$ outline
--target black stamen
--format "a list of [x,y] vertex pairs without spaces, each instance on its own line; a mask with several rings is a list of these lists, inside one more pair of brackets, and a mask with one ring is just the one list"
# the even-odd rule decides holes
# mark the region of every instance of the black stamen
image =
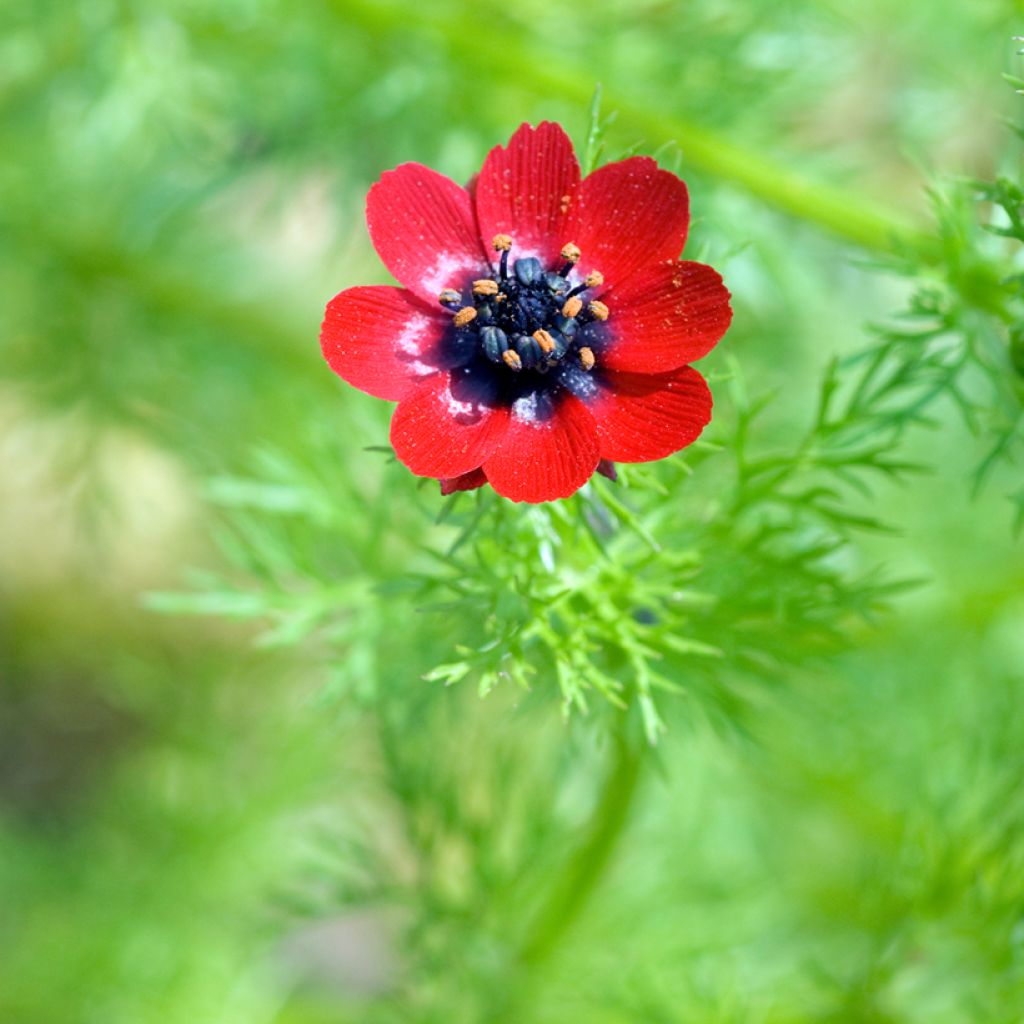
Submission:
[[[504,365],[494,372],[545,374],[555,366],[572,364],[585,370],[593,365],[593,355],[587,345],[601,336],[580,329],[601,319],[576,296],[599,284],[591,275],[571,288],[566,276],[577,263],[576,259],[568,261],[557,271],[545,268],[538,258],[527,256],[509,261],[510,244],[506,236],[496,236],[495,249],[500,251],[499,266],[487,277],[473,281],[471,305],[463,305],[460,293],[447,288],[440,295],[441,304],[455,313],[454,325],[465,342],[490,363]],[[576,317],[564,313],[567,304]]]
[[491,326],[486,326],[481,329],[480,334],[483,349],[488,359],[494,362],[500,362],[504,353],[508,348],[508,340],[504,331],[497,327]]
[[545,275],[545,280],[551,291],[558,295],[563,295],[567,287],[567,282],[562,276],[554,272],[549,271]]
[[520,335],[515,340],[515,348],[522,361],[522,365],[529,370],[535,368],[540,364],[545,361],[543,352],[538,342],[532,336]]
[[539,260],[534,257],[524,257],[515,261],[513,267],[515,275],[521,284],[525,286],[529,286],[536,282],[539,277],[541,277],[543,270]]

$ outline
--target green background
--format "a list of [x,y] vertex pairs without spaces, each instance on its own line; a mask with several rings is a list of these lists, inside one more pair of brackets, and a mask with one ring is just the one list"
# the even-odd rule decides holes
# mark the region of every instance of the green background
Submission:
[[[595,803],[608,751],[602,707],[564,723],[550,687],[501,688],[481,703],[471,683],[445,689],[420,677],[449,655],[452,638],[379,580],[401,581],[410,534],[430,541],[439,501],[371,447],[386,444],[387,406],[343,387],[323,365],[316,337],[325,300],[345,286],[388,281],[364,233],[363,196],[382,170],[413,159],[465,181],[522,120],[558,119],[582,145],[595,83],[604,84],[608,158],[638,146],[687,178],[695,217],[690,253],[720,268],[735,295],[736,325],[708,365],[717,397],[737,364],[752,387],[781,396],[763,429],[785,446],[788,428],[810,416],[825,361],[863,345],[866,321],[888,318],[905,303],[906,283],[868,264],[930,232],[929,185],[1016,168],[1005,125],[1017,99],[1003,81],[1024,10],[1007,0],[737,0],[472,3],[40,2],[0,11],[0,1020],[14,1024],[304,1024],[365,1021],[1019,1021],[1024,1013],[1024,559],[1012,533],[1014,472],[1000,469],[977,496],[969,479],[984,450],[945,403],[908,444],[931,473],[879,489],[869,506],[899,532],[866,540],[858,556],[924,582],[827,650],[789,649],[766,687],[756,663],[736,665],[736,703],[666,696],[668,725],[615,847],[577,908],[524,944],[544,895]],[[262,644],[250,624],[155,614],[141,595],[190,586],[190,570],[222,567],[220,505],[247,506],[229,482],[292,458],[310,468],[325,506],[319,534],[289,524],[250,575],[291,581],[273,600],[316,618],[358,593],[359,614]],[[244,586],[208,609],[240,617],[266,609]],[[309,591],[326,532],[337,589]]]

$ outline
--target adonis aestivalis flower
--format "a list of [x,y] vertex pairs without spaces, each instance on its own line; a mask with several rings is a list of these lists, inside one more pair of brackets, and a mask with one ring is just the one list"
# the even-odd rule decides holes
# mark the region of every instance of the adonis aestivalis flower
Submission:
[[403,286],[352,287],[330,300],[321,330],[322,350],[331,368],[350,384],[376,397],[398,402],[391,424],[391,442],[398,457],[414,474],[440,479],[443,493],[489,485],[513,501],[541,502],[570,496],[598,470],[608,473],[613,462],[645,462],[665,457],[693,443],[710,419],[713,400],[702,375],[690,365],[713,349],[731,323],[730,295],[716,270],[700,263],[679,260],[690,224],[686,184],[644,156],[602,166],[583,179],[571,142],[559,124],[521,125],[506,147],[494,147],[468,189],[420,164],[406,163],[384,174],[368,193],[367,218],[371,240],[383,262]]

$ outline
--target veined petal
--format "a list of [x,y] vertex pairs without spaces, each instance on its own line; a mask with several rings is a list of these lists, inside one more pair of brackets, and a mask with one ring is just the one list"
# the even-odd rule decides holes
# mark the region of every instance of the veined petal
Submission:
[[522,124],[513,135],[507,147],[496,146],[487,157],[475,185],[475,200],[480,231],[485,247],[496,234],[506,234],[513,238],[513,255],[537,255],[546,265],[556,261],[563,245],[571,240],[567,231],[580,179],[580,170],[571,141],[560,125],[545,121],[535,128]]
[[611,372],[601,374],[596,396],[587,404],[596,419],[601,459],[623,462],[644,462],[663,458],[693,443],[710,420],[712,412],[712,396],[702,375],[692,367],[684,367],[668,374],[654,375]]
[[391,425],[391,442],[400,461],[417,475],[445,479],[458,477],[480,467],[501,442],[509,421],[509,409],[497,401],[493,379],[462,369],[425,378],[396,408]]
[[328,302],[320,336],[322,352],[330,367],[349,384],[378,398],[399,401],[414,387],[417,380],[457,361],[452,346],[446,344],[451,318],[442,312],[429,310],[407,290],[391,286],[363,286],[343,291]]
[[398,281],[429,303],[436,303],[439,292],[448,286],[461,290],[468,280],[481,275],[489,265],[476,228],[473,206],[469,192],[446,177],[420,164],[406,163],[385,174],[369,191],[366,208],[369,233],[378,255]]
[[685,182],[669,172],[659,169],[653,158],[633,157],[596,169],[581,182],[571,233],[583,253],[577,269],[581,276],[593,268],[601,271],[609,287],[615,287],[651,265],[679,256],[686,241],[689,223],[689,200]]
[[605,341],[598,355],[598,364],[610,369],[641,373],[664,373],[702,358],[717,344],[731,323],[730,294],[718,273],[709,266],[692,261],[662,263],[630,278],[624,285],[618,285],[601,297],[611,311],[606,327]]
[[568,497],[585,484],[597,467],[600,457],[594,418],[585,406],[570,394],[564,393],[553,399],[549,393],[532,392],[513,403],[511,419],[500,446],[482,465],[488,481],[496,492],[511,500],[535,503]]

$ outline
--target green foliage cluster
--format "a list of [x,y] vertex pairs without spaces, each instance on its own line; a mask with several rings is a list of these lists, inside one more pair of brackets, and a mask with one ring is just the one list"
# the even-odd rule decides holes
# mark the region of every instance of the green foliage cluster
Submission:
[[[773,390],[752,396],[739,360],[726,358],[719,380],[731,399],[726,413],[692,450],[657,467],[620,467],[620,483],[596,478],[568,502],[517,509],[488,490],[450,496],[432,527],[428,500],[410,522],[386,511],[393,499],[381,496],[373,502],[371,533],[353,541],[350,524],[361,517],[332,497],[340,448],[312,447],[301,464],[267,452],[262,461],[266,477],[214,480],[210,500],[239,514],[225,549],[240,569],[269,590],[225,587],[215,578],[198,596],[157,594],[150,604],[168,611],[224,613],[273,620],[267,643],[297,643],[316,629],[340,638],[343,652],[366,627],[366,592],[351,579],[375,577],[342,553],[379,551],[389,532],[416,540],[395,551],[400,571],[376,585],[377,594],[399,596],[443,634],[447,620],[468,624],[468,633],[455,635],[456,657],[424,672],[424,680],[452,685],[470,677],[484,696],[502,682],[559,693],[564,711],[587,711],[594,692],[621,709],[637,705],[649,743],[665,729],[655,697],[667,692],[690,696],[692,711],[727,724],[741,714],[743,684],[751,677],[779,675],[806,656],[840,644],[853,619],[868,620],[915,581],[893,576],[869,564],[856,547],[859,531],[890,532],[894,527],[867,509],[879,480],[899,481],[931,468],[900,451],[909,428],[935,427],[935,410],[958,410],[966,426],[990,439],[973,479],[977,490],[999,459],[1012,460],[1021,441],[1022,404],[1012,359],[1016,334],[1004,324],[1018,277],[1000,278],[966,188],[935,202],[940,257],[931,266],[910,252],[891,268],[907,274],[913,285],[906,311],[872,330],[875,341],[828,364],[819,383],[817,407],[807,426],[765,446],[757,435],[778,396]],[[605,126],[595,99],[585,151],[599,154]],[[1004,181],[974,187],[986,199],[997,190],[1007,208],[1014,186]]]

